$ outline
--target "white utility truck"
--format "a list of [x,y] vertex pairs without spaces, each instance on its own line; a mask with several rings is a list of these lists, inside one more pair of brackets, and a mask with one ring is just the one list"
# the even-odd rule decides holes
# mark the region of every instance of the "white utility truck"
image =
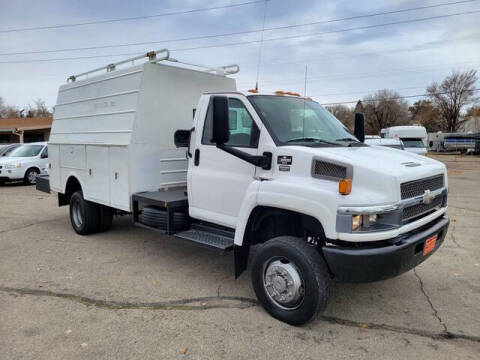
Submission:
[[427,152],[426,146],[427,138],[427,133],[425,127],[421,126],[414,125],[410,126],[397,126],[386,128],[381,130],[381,134],[382,138],[388,138],[397,139],[401,140],[404,146],[404,150],[410,152],[421,155],[425,155]]
[[[434,253],[443,242],[450,221],[446,215],[447,199],[447,173],[444,165],[432,159],[393,149],[372,147],[363,143],[363,118],[360,113],[356,120],[355,136],[317,102],[288,93],[262,94],[255,91],[244,93],[236,91],[236,83],[228,75],[238,71],[238,66],[200,68],[171,58],[167,50],[147,54],[148,60],[141,65],[118,69],[119,63],[107,66],[104,74],[81,79],[91,73],[72,76],[67,84],[60,86],[49,146],[51,168],[49,177],[38,179],[37,189],[57,192],[60,206],[69,205],[72,226],[77,233],[84,235],[106,230],[111,226],[113,214],[131,213],[136,225],[221,251],[233,250],[235,277],[239,276],[250,262],[253,287],[260,302],[271,315],[290,324],[304,324],[326,308],[332,281],[363,282],[387,279],[412,269]],[[256,247],[255,256],[250,256],[252,246]]]

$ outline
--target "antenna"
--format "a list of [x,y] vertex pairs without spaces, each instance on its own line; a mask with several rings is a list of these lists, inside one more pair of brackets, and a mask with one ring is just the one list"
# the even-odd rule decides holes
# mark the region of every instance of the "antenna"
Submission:
[[309,65],[305,64],[305,73],[304,88],[304,97],[307,97],[307,92],[306,94],[307,86],[307,76],[308,66]]
[[258,91],[258,84],[259,76],[261,61],[263,45],[263,40],[265,27],[267,8],[267,4],[269,0],[265,0],[264,3],[264,9],[263,20],[261,36],[260,43],[259,55],[257,67],[256,81],[255,90]]
[[307,64],[305,64],[305,72],[304,91],[303,108],[303,112],[302,133],[303,133],[302,136],[305,137],[305,120],[306,102],[306,97],[307,79]]

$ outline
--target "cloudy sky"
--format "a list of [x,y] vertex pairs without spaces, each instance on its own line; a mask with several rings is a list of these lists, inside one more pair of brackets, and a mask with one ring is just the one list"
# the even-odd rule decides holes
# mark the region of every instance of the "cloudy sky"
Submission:
[[[440,81],[453,70],[478,69],[480,62],[480,1],[430,0],[419,1],[401,0],[377,1],[369,0],[355,1],[271,0],[266,3],[252,0],[188,0],[184,1],[126,0],[6,0],[1,3],[0,20],[0,95],[7,103],[22,106],[40,97],[50,106],[55,105],[57,89],[69,75],[85,71],[147,51],[166,47],[172,50],[172,56],[182,60],[212,65],[239,64],[242,70],[234,76],[241,91],[255,86],[264,14],[266,9],[265,27],[259,78],[259,89],[267,91],[282,90],[304,92],[305,67],[307,66],[307,95],[323,103],[353,101],[379,89],[394,89],[404,96],[423,94],[427,85],[434,81]],[[61,28],[14,31],[11,30],[149,15],[230,5],[243,4],[233,7],[168,16]],[[448,5],[367,17],[361,16],[449,3]],[[198,37],[232,33],[240,34],[199,39]],[[141,45],[106,47],[132,43],[148,43]],[[86,47],[104,47],[87,50],[73,50]],[[197,37],[193,40],[176,40]]]

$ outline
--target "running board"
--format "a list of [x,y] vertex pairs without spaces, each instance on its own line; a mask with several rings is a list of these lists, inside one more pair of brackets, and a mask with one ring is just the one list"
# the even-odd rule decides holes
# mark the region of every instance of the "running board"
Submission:
[[207,247],[224,251],[228,251],[233,249],[234,241],[234,233],[232,232],[204,226],[198,226],[186,231],[179,232],[174,234],[174,236],[185,240],[188,240],[199,245]]

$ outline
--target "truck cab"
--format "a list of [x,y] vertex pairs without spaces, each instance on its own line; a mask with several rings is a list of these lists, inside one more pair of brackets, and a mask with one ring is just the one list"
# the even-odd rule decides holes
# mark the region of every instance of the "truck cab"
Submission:
[[[151,57],[148,64],[121,72],[111,71],[98,79],[93,78],[61,87],[52,130],[50,186],[41,183],[36,186],[58,191],[59,205],[69,205],[72,228],[81,235],[107,230],[112,224],[112,215],[130,213],[136,225],[219,251],[233,251],[234,274],[237,278],[250,264],[252,286],[260,302],[271,315],[290,324],[298,325],[309,321],[326,308],[331,294],[332,282],[367,282],[388,279],[410,270],[431,256],[442,245],[450,222],[446,215],[448,186],[446,167],[438,161],[404,151],[367,145],[364,141],[363,115],[356,116],[354,134],[318,103],[294,93],[237,92],[227,72],[231,67],[209,69],[207,74],[158,64]],[[110,119],[126,112],[130,114],[121,131],[114,129],[117,123]],[[101,109],[88,91],[101,99]],[[94,126],[100,127],[105,135],[99,137]],[[101,191],[101,185],[116,192]],[[166,54],[162,61],[169,61],[168,50]],[[91,191],[87,184],[96,182]],[[162,84],[171,81],[169,89]],[[112,108],[107,113],[104,103]],[[195,96],[199,102],[192,106]]]
[[[200,100],[189,145],[192,155],[188,167],[188,197],[190,218],[234,229],[235,264],[237,275],[245,268],[250,245],[293,245],[300,238],[321,254],[316,260],[325,266],[322,278],[329,276],[339,281],[352,282],[377,281],[401,274],[420,263],[442,244],[449,221],[445,215],[447,196],[447,177],[444,165],[434,160],[394,149],[371,147],[361,142],[332,115],[317,103],[309,99],[287,95],[232,92],[228,93],[204,94]],[[290,257],[281,255],[291,250],[270,250],[266,247],[271,260],[262,258],[262,250],[253,263],[253,283],[258,297],[273,315],[289,322],[299,321],[298,313],[287,306],[302,290],[282,284],[294,283],[301,272],[300,266],[292,263]],[[241,115],[245,126],[240,134],[232,125],[231,116],[233,112]],[[277,257],[281,258],[280,263],[274,261]],[[268,307],[273,302],[277,307]]]

